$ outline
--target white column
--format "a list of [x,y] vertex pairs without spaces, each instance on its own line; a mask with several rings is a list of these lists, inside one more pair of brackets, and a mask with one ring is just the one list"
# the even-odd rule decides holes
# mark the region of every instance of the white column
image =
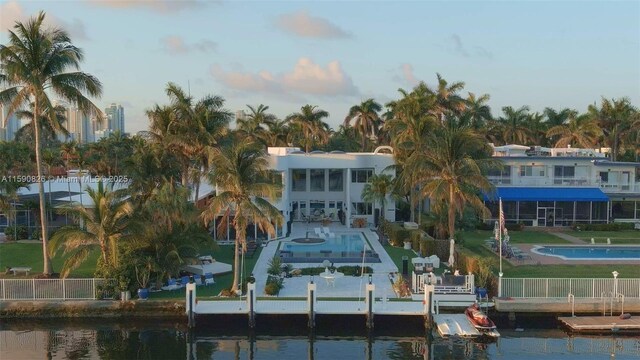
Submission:
[[351,216],[351,193],[350,189],[351,185],[351,169],[347,167],[346,178],[346,199],[345,204],[346,208],[345,217],[345,223],[348,228],[351,228],[351,220],[350,222]]

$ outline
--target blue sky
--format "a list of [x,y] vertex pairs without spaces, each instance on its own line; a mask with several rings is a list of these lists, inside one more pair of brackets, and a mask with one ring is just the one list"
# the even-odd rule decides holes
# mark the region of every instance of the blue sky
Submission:
[[7,42],[6,30],[16,20],[23,20],[40,10],[46,10],[50,23],[68,29],[76,45],[84,50],[86,56],[82,69],[97,76],[104,84],[104,96],[94,101],[102,108],[115,101],[125,106],[126,130],[132,132],[146,129],[149,123],[143,112],[156,103],[167,103],[164,88],[169,80],[189,89],[195,97],[211,94],[224,96],[227,110],[234,112],[248,105],[267,104],[276,115],[283,117],[308,103],[320,106],[331,114],[329,122],[334,129],[341,123],[350,106],[370,97],[384,103],[397,97],[397,88],[408,89],[421,79],[433,86],[437,71],[449,81],[466,82],[465,92],[491,95],[490,104],[495,115],[500,115],[501,107],[529,105],[533,111],[542,111],[544,107],[584,109],[604,96],[610,98],[629,97],[636,106],[640,106],[640,1],[495,2],[429,1],[396,2],[370,1],[329,2],[289,1],[121,1],[98,0],[94,1],[0,1],[1,42]]

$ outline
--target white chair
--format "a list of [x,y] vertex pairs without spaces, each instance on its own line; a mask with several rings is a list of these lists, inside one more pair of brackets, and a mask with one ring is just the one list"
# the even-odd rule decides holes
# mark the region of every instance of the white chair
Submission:
[[610,238],[607,238],[607,244],[610,245],[611,243],[611,242]]
[[330,229],[327,227],[323,227],[322,229],[325,234],[330,234]]
[[591,238],[591,244],[595,244],[595,239],[593,238]]
[[214,284],[215,282],[214,278],[212,273],[205,273],[204,278],[205,276],[205,285]]

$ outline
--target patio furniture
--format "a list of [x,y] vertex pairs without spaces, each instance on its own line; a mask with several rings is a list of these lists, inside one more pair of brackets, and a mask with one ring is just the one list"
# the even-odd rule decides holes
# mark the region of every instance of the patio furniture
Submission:
[[204,276],[204,284],[207,285],[214,284],[215,282],[214,278],[212,273],[206,273]]
[[340,272],[336,271],[332,273],[326,267],[325,272],[324,272],[320,274],[320,278],[321,277],[326,280],[327,286],[335,287],[335,280],[338,278],[344,277],[344,274]]
[[177,285],[177,280],[173,278],[169,278],[166,286],[161,287],[162,290],[166,290],[170,291],[180,289],[181,287],[178,283]]
[[189,284],[189,276],[182,276],[180,280],[180,285],[184,287],[188,282]]

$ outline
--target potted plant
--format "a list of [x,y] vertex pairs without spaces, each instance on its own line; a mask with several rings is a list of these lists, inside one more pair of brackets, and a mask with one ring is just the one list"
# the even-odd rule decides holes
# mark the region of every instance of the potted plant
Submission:
[[152,258],[148,257],[135,266],[136,281],[137,280],[139,287],[137,292],[140,300],[147,300],[149,296],[149,292],[148,285],[150,276],[153,269],[153,263]]
[[121,301],[129,301],[131,297],[131,293],[128,289],[129,284],[129,280],[124,276],[120,276],[118,281],[118,285],[120,292],[120,297]]

